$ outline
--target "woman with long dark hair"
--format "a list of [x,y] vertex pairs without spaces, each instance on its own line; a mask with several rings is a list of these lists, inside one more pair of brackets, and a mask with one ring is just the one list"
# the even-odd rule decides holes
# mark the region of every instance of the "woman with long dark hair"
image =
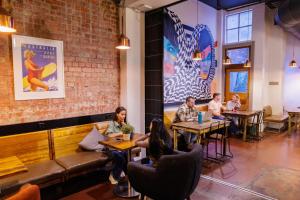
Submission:
[[[109,177],[109,179],[112,184],[117,184],[119,180],[120,182],[122,172],[127,173],[127,157],[126,152],[119,151],[115,150],[112,150],[108,151],[112,154],[113,160],[113,168],[111,173]],[[121,130],[122,126],[126,124],[126,119],[127,111],[123,106],[122,108],[121,106],[116,109],[113,120],[110,122],[107,130],[105,134],[109,137],[117,137],[122,136],[122,134]]]
[[143,147],[148,149],[149,155],[149,157],[152,162],[152,166],[155,167],[157,166],[157,162],[163,154],[164,155],[169,155],[173,153],[172,145],[172,141],[170,136],[166,129],[162,120],[157,118],[153,119],[150,125],[150,133],[145,136],[148,138],[144,138],[136,142],[137,146]]

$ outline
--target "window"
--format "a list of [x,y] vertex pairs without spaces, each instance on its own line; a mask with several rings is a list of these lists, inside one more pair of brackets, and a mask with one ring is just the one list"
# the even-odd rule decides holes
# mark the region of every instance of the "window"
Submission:
[[252,39],[252,10],[249,10],[238,13],[229,15],[226,16],[226,26],[225,30],[226,34],[226,43],[237,43],[239,42],[248,41]]
[[234,64],[243,64],[247,61],[245,60],[250,60],[250,48],[248,47],[240,47],[242,48],[227,49],[226,51],[226,55],[231,59],[231,63]]

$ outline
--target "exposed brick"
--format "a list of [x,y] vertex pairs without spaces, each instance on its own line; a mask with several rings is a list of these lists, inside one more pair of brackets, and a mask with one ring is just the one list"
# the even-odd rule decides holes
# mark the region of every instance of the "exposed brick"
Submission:
[[108,112],[112,112],[119,103],[119,55],[114,46],[117,44],[118,30],[118,18],[117,9],[112,0],[46,0],[23,0],[21,1],[13,1],[13,14],[18,35],[22,35],[50,39],[60,40],[64,41],[65,89],[66,98],[62,99],[50,99],[19,101],[15,101],[14,97],[13,68],[12,64],[11,37],[6,34],[0,34],[0,80],[0,88],[2,96],[0,99],[0,125],[7,124],[11,124],[70,117]]

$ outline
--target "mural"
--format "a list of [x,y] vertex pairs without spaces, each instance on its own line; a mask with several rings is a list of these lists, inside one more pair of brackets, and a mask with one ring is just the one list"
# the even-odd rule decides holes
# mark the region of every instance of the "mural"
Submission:
[[[166,9],[164,20],[164,96],[164,104],[169,105],[183,102],[187,96],[192,96],[198,99],[211,99],[211,85],[215,75],[216,64],[215,55],[214,40],[209,28],[203,24],[199,24],[193,27],[183,24],[177,14],[170,10]],[[192,52],[199,46],[202,56],[202,61],[192,61]]]

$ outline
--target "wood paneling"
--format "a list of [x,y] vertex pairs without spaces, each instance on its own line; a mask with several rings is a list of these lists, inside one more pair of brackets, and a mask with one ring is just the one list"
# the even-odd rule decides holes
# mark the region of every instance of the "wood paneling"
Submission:
[[90,133],[94,126],[95,125],[97,126],[96,127],[100,133],[104,133],[106,130],[108,126],[108,122],[98,122],[100,123],[92,124],[94,123],[84,125],[74,126],[56,129],[53,129],[51,133],[53,140],[53,145],[54,151],[55,153],[54,158],[58,158],[64,156],[76,153],[79,149],[79,148],[78,144],[82,141],[87,134]]
[[49,153],[48,136],[48,132],[46,131],[38,131],[40,132],[35,132],[8,136],[0,137],[0,148],[1,146],[0,154],[0,158],[3,158],[11,156],[15,156],[19,158],[25,165],[28,164],[39,162],[45,160],[50,160]]
[[28,170],[25,166],[23,162],[15,156],[11,156],[9,157],[1,158],[0,161],[0,177],[12,174],[19,172],[26,171]]
[[67,155],[71,154],[75,154],[78,149],[78,145],[82,140],[93,128],[94,124],[89,124],[85,125],[75,126],[57,129],[53,129],[51,134],[52,134],[54,144],[55,156],[53,157],[58,158]]

